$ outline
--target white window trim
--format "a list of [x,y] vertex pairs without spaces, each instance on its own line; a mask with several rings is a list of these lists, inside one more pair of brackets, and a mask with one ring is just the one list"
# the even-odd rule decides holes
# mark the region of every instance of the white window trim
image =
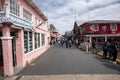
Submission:
[[[12,1],[16,4],[13,5],[14,4],[10,4],[10,12],[11,13],[15,15],[18,16],[20,16],[20,5],[15,1],[17,0],[10,0]],[[12,8],[13,8],[15,8],[15,11],[13,11]],[[11,8],[11,5],[13,7]],[[8,2],[10,3],[10,1]],[[14,12],[15,13],[13,13],[13,12]]]
[[[24,8],[23,11],[23,18],[28,21],[32,21],[32,14]],[[27,15],[27,16],[26,17],[26,15]]]
[[[27,38],[29,39],[27,40],[28,46],[27,47],[28,47],[28,52],[27,52],[28,53],[28,52],[31,52],[33,50],[33,46],[32,46],[32,50],[30,51],[30,44],[29,45],[30,41],[29,40],[30,38],[29,38],[30,32],[29,31],[27,31]],[[34,45],[32,44],[32,45]],[[25,45],[24,45],[25,46]],[[25,53],[26,54],[26,53]]]
[[43,41],[43,37],[41,33],[41,46],[44,46],[46,44],[45,41],[45,34],[43,34],[44,36],[44,43],[42,43]]
[[[102,28],[103,33],[104,32],[107,30],[107,26],[108,25],[103,25]],[[106,27],[106,30],[104,31],[103,31],[103,27]]]
[[[95,31],[99,30],[99,25],[97,24],[92,24],[92,27],[94,30]],[[97,25],[97,29],[95,29],[95,25]]]
[[[118,24],[114,24],[115,23],[111,24],[110,25],[110,30],[111,30],[117,30],[117,25]],[[114,29],[112,27],[112,25],[114,25],[116,28]]]

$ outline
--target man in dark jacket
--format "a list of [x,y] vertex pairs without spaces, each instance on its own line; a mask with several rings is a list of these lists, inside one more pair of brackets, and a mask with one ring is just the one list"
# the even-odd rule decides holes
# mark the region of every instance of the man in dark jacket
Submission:
[[108,51],[109,51],[108,48],[109,50],[110,43],[107,41],[105,41],[102,47],[103,53],[103,58],[106,59]]

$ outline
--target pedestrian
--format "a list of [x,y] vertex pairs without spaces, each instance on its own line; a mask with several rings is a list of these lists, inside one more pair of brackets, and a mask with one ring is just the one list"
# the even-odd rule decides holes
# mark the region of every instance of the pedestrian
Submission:
[[75,45],[78,49],[78,39],[75,39]]
[[62,47],[64,43],[63,39],[62,38],[60,42],[61,44]]
[[113,56],[113,45],[110,41],[110,44],[107,48],[107,50],[109,54],[109,55],[108,59],[111,60],[112,60]]
[[107,42],[106,40],[103,44],[102,48],[103,52],[103,58],[106,59],[107,57],[108,50],[109,44],[108,40]]
[[72,45],[72,42],[70,38],[68,42],[70,49]]
[[96,53],[96,46],[95,39],[92,43],[93,54],[94,53]]
[[116,62],[116,60],[118,51],[115,43],[113,43],[112,46],[113,54],[113,58],[112,60],[115,64]]
[[58,41],[58,45],[60,48],[61,45],[61,41],[59,39]]
[[65,39],[66,48],[68,48],[68,39]]

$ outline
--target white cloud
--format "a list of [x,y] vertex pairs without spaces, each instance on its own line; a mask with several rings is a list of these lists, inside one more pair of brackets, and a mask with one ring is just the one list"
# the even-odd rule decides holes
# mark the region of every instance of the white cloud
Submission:
[[120,6],[120,0],[35,0],[35,1],[39,6],[44,13],[47,14],[49,22],[52,24],[56,25],[55,26],[61,34],[64,34],[65,31],[68,31],[72,29],[73,28],[74,20],[75,22],[75,18],[76,16],[76,20],[80,21],[84,20],[88,20],[88,19],[90,20],[101,19],[99,20],[108,19],[120,20],[120,14],[119,16],[120,12],[119,10]]

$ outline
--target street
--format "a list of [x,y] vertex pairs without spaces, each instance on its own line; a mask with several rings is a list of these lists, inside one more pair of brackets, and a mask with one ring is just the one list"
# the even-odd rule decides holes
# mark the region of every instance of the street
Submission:
[[[87,53],[83,51],[82,51],[79,49],[73,48],[57,47],[53,47],[50,49],[42,55],[39,57],[33,62],[28,66],[22,70],[22,71],[15,75],[18,76],[24,76],[22,80],[29,80],[31,76],[39,76],[37,77],[48,75],[66,75],[77,74],[82,76],[83,75],[89,75],[87,76],[94,75],[98,75],[96,76],[103,75],[101,76],[108,75],[115,75],[119,77],[118,79],[120,79],[120,65],[116,64],[113,64],[113,63],[107,60],[102,59],[100,56],[90,53]],[[35,79],[38,80],[40,79]]]

